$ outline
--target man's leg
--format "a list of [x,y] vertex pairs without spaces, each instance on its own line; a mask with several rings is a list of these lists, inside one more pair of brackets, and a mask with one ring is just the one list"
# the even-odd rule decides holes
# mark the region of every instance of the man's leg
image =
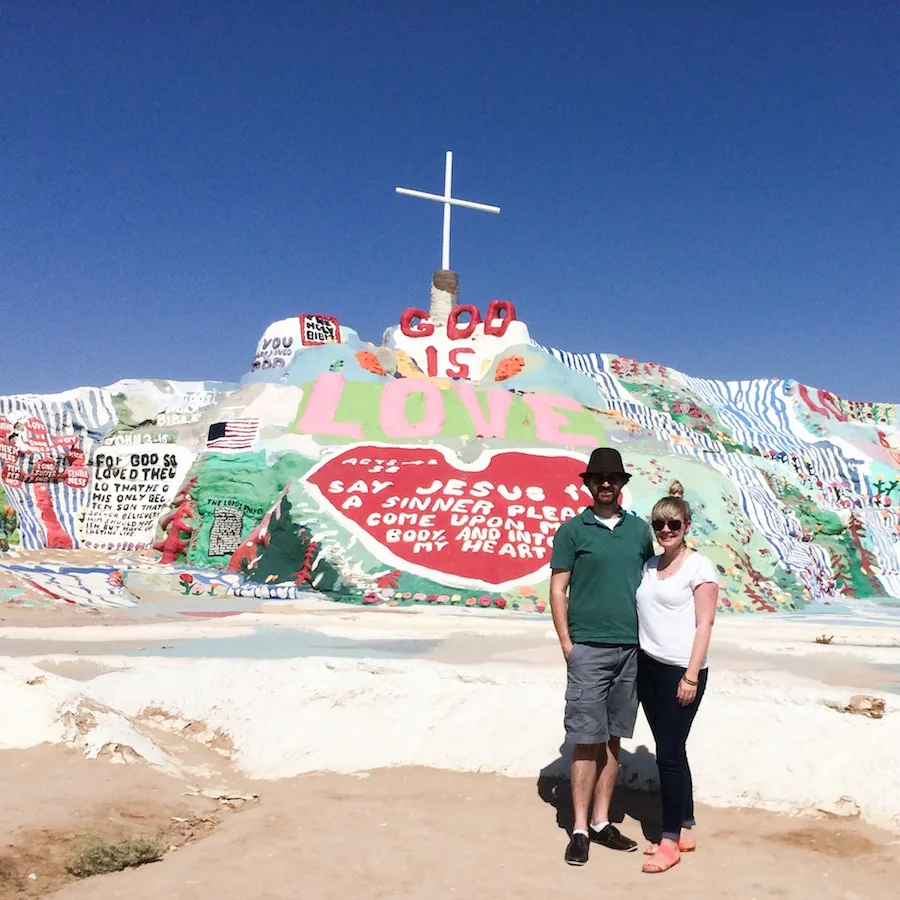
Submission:
[[590,842],[589,821],[590,807],[597,783],[599,754],[604,752],[609,737],[606,704],[612,673],[608,668],[607,655],[592,645],[575,644],[567,662],[567,686],[565,700],[565,727],[567,739],[574,747],[570,773],[574,819],[573,833],[565,854],[566,861],[573,865],[581,865],[587,862]]
[[605,748],[606,744],[575,744],[570,771],[574,821],[573,831],[580,831],[588,835],[588,821],[592,796],[597,785],[598,753]]
[[617,779],[619,767],[620,738],[611,736],[608,742],[598,747],[597,769],[598,773],[593,798],[593,812],[591,820],[597,831],[609,822],[609,807]]
[[610,662],[612,676],[607,699],[607,717],[609,733],[609,740],[600,752],[598,763],[601,767],[594,796],[594,808],[591,826],[591,838],[609,848],[629,852],[637,849],[636,842],[622,835],[616,827],[609,822],[609,809],[619,770],[620,738],[632,736],[638,709],[637,680],[637,648],[605,648],[604,652]]

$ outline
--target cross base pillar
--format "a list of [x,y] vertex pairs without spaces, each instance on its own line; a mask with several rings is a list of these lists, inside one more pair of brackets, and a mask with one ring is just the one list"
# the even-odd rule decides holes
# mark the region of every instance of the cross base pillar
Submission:
[[433,272],[430,296],[430,321],[435,325],[445,326],[453,308],[459,304],[459,281],[457,272],[442,269]]

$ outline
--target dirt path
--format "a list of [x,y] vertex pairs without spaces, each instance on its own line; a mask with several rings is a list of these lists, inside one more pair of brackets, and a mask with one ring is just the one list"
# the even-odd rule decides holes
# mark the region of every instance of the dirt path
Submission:
[[[646,898],[814,898],[821,900],[886,900],[897,896],[900,844],[860,823],[790,818],[752,811],[701,810],[698,851],[669,873],[653,878],[640,874],[641,857],[594,848],[588,866],[577,870],[563,864],[565,803],[554,809],[554,784],[489,776],[411,769],[382,770],[364,777],[325,775],[253,784],[261,801],[238,815],[224,814],[220,803],[185,794],[186,784],[138,764],[118,766],[103,760],[87,762],[69,749],[41,748],[32,751],[0,753],[0,788],[5,799],[0,812],[0,899],[54,895],[55,900],[200,900],[279,900],[283,898],[542,898],[583,898],[601,890],[639,900]],[[111,837],[126,831],[146,833],[160,829],[178,849],[157,864],[65,885],[59,871],[78,836],[95,831]],[[642,795],[625,795],[617,801],[625,832],[640,838],[640,818],[651,826],[653,801]]]

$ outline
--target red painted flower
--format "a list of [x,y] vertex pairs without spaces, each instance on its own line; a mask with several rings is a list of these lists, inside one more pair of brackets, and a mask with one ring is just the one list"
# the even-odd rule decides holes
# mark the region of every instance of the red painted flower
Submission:
[[507,602],[503,597],[498,597],[494,601],[495,606],[501,609],[506,608]]
[[186,584],[192,584],[194,580],[192,575],[188,573],[185,573],[179,576],[180,581]]

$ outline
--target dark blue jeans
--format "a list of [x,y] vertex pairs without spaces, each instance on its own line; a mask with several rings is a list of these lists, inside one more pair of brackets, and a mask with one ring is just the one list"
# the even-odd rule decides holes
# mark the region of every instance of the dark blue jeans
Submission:
[[656,753],[660,782],[662,805],[662,837],[677,841],[682,827],[695,825],[692,780],[686,752],[686,742],[695,716],[706,689],[708,671],[704,668],[699,674],[696,698],[690,706],[681,706],[677,699],[678,684],[685,672],[686,668],[661,663],[641,651],[639,655],[638,674],[638,696],[656,743]]

